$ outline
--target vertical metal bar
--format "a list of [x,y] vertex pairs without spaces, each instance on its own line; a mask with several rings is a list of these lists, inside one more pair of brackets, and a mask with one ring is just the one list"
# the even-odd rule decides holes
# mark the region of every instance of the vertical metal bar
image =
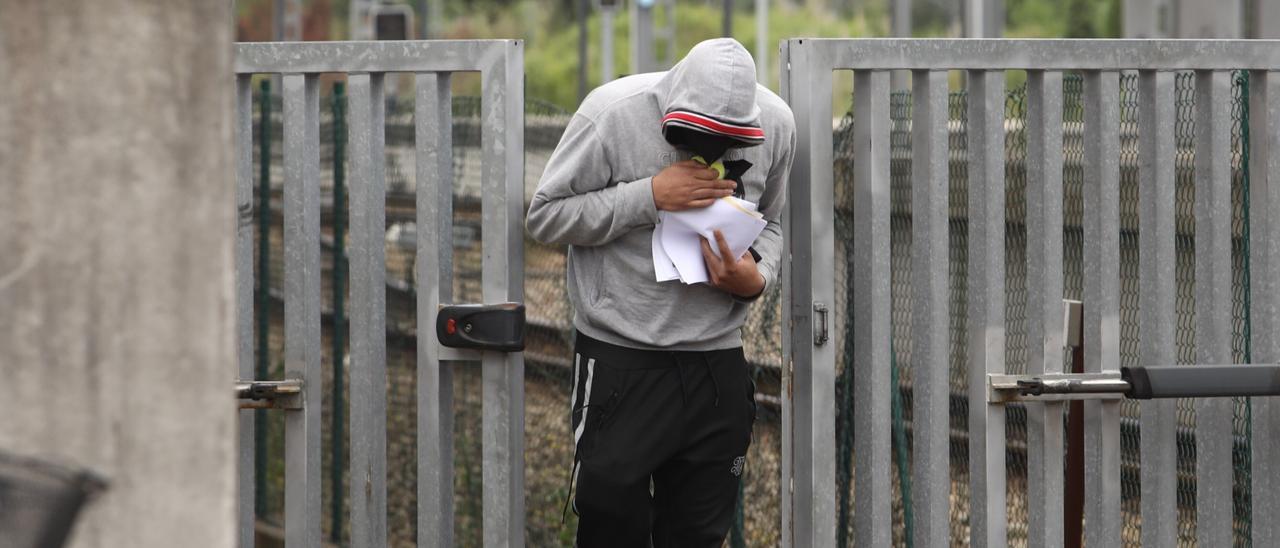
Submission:
[[911,273],[912,297],[913,441],[913,478],[911,495],[916,517],[913,538],[916,547],[949,545],[949,497],[950,491],[949,458],[949,381],[948,216],[948,92],[947,71],[913,71],[912,170],[912,242]]
[[[1195,247],[1196,357],[1198,364],[1229,364],[1232,356],[1231,156],[1230,143],[1231,74],[1227,71],[1196,71],[1195,173]],[[1200,546],[1229,546],[1233,538],[1233,474],[1232,457],[1234,400],[1227,398],[1203,398],[1196,400],[1197,535]]]
[[[271,204],[270,162],[271,158],[271,94],[270,79],[263,79],[261,85],[259,136],[258,240],[258,265],[256,285],[256,332],[255,379],[266,379],[268,375],[270,316],[271,300],[270,296],[271,280],[270,260]],[[255,464],[255,516],[266,509],[266,484],[265,480],[266,462],[266,410],[256,410],[254,414],[255,430],[254,444]]]
[[[1250,75],[1250,113],[1249,232],[1251,301],[1250,306],[1252,360],[1257,363],[1280,363],[1280,153],[1277,149],[1280,144],[1280,72],[1256,71]],[[1280,404],[1273,398],[1253,398],[1252,403],[1252,533],[1254,546],[1263,546],[1280,537],[1280,522],[1275,519],[1280,513],[1280,470],[1275,469],[1276,455],[1280,455]]]
[[285,374],[287,378],[301,380],[303,384],[303,409],[287,411],[285,417],[285,498],[286,544],[291,547],[319,546],[321,535],[321,409],[322,403],[321,356],[322,352],[321,323],[319,167],[319,109],[316,75],[288,74],[283,77],[284,113],[284,172],[285,336]]
[[415,136],[417,155],[416,217],[421,236],[417,240],[416,269],[417,276],[418,414],[418,546],[453,546],[453,454],[452,370],[449,363],[441,360],[436,334],[436,315],[440,304],[452,302],[453,252],[452,248],[453,228],[452,192],[453,180],[451,94],[451,75],[447,73],[420,73],[416,75]]
[[[780,219],[783,230],[783,243],[781,257],[789,257],[792,259],[781,261],[780,272],[782,323],[784,332],[782,338],[782,368],[780,394],[784,401],[781,407],[781,467],[779,475],[780,521],[780,547],[791,548],[793,544],[792,528],[794,471],[794,454],[792,442],[794,438],[794,414],[792,394],[794,337],[798,336],[794,324],[789,318],[794,305],[793,285],[796,275],[805,273],[802,269],[797,272],[793,250],[793,227],[791,210],[796,206],[795,180],[788,184],[788,201],[782,212]],[[792,81],[791,40],[783,40],[779,46],[780,92],[783,99],[795,109],[795,101],[791,86]],[[808,157],[798,148],[791,174],[796,173],[797,165]],[[806,122],[799,116],[795,116],[797,123],[797,139],[805,139],[801,124]],[[808,76],[801,73],[801,78]]]
[[969,392],[970,538],[971,546],[997,547],[1006,545],[1005,406],[987,404],[986,374],[1005,374],[1005,142],[1004,125],[1005,71],[969,70],[968,129],[969,225],[968,280]]
[[[1174,125],[1176,120],[1174,72],[1141,71],[1139,75],[1139,137],[1140,351],[1140,363],[1144,365],[1171,364],[1176,362],[1175,332],[1177,315],[1175,308],[1176,289],[1175,160]],[[1141,502],[1142,544],[1148,546],[1173,546],[1177,544],[1176,425],[1176,400],[1149,400],[1141,402]]]
[[351,238],[350,259],[351,314],[350,385],[350,439],[351,545],[356,548],[380,547],[386,545],[386,462],[385,259],[384,242],[385,226],[384,101],[383,74],[353,73],[348,78],[349,131],[348,144],[351,162],[350,209]]
[[[253,148],[251,75],[237,75],[236,80],[237,118],[235,141],[237,182],[236,186],[237,230],[235,253],[236,277],[238,378],[243,379],[254,379],[254,264],[254,211],[252,154]],[[239,411],[238,416],[239,421],[238,478],[238,544],[243,548],[253,548],[255,467],[254,456],[254,411]]]
[[[486,302],[523,301],[523,217],[524,195],[523,160],[523,47],[521,41],[504,41],[501,53],[482,74],[484,121],[482,132],[484,199],[482,203],[483,233],[482,287]],[[484,545],[494,547],[518,547],[524,544],[524,369],[522,353],[485,352],[482,359],[482,456]]]
[[890,383],[891,371],[890,220],[890,166],[889,71],[856,71],[855,76],[854,134],[855,138],[854,225],[854,262],[860,266],[851,272],[854,297],[853,324],[854,350],[854,417],[855,491],[854,533],[856,546],[889,546],[892,541],[891,398],[895,386]]
[[[1027,374],[1062,373],[1064,355],[1062,299],[1063,295],[1063,144],[1062,140],[1063,88],[1061,72],[1032,70],[1027,72],[1026,233],[1027,338],[1028,342]],[[1029,545],[1049,547],[1061,546],[1063,541],[1063,404],[1058,401],[1026,404],[1028,441],[1028,523]]]
[[[1084,156],[1084,327],[1085,372],[1119,372],[1119,83],[1117,71],[1085,71],[1084,76],[1085,145]],[[1086,546],[1107,546],[1119,543],[1122,514],[1120,506],[1120,468],[1119,401],[1086,401],[1084,406],[1086,499],[1085,522]]]
[[790,392],[783,394],[791,408],[790,438],[783,441],[791,449],[791,515],[782,518],[791,520],[791,547],[835,546],[835,495],[834,396],[835,362],[833,345],[815,340],[815,306],[834,304],[834,258],[833,159],[831,116],[832,71],[828,60],[808,41],[797,39],[789,43],[791,73],[787,93],[797,124],[797,152],[789,182],[789,205],[791,266],[789,310],[783,312],[790,317]]

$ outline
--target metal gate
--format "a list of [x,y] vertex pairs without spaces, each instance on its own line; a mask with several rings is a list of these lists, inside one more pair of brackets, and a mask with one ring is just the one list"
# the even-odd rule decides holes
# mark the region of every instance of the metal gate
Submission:
[[[242,392],[279,396],[265,400],[285,413],[285,528],[288,547],[321,546],[321,300],[318,76],[322,73],[346,73],[349,111],[350,261],[350,522],[352,547],[379,547],[387,544],[386,479],[386,334],[384,116],[387,74],[407,73],[413,76],[415,101],[417,260],[417,390],[418,484],[417,531],[419,547],[453,545],[452,368],[463,362],[482,362],[483,533],[485,546],[522,546],[524,537],[523,358],[521,354],[447,348],[436,342],[436,310],[452,301],[453,257],[451,75],[456,72],[481,73],[483,134],[482,271],[483,298],[490,303],[523,302],[523,52],[520,40],[472,41],[295,43],[246,43],[237,45],[235,63],[238,115],[236,127],[238,228],[236,250],[239,378],[254,379],[254,271],[251,77],[256,74],[282,74],[284,104],[285,381],[273,383],[242,383]],[[240,412],[239,510],[241,546],[253,546],[254,437],[252,412]]]
[[[830,331],[850,321],[853,379],[853,527],[857,547],[892,544],[891,383],[890,70],[911,71],[913,109],[910,131],[910,350],[914,401],[910,499],[916,514],[910,536],[916,547],[948,545],[951,498],[948,267],[950,165],[959,153],[967,169],[967,302],[967,346],[969,486],[969,544],[1001,547],[1007,543],[1005,403],[996,390],[1006,374],[1006,229],[1014,223],[1024,226],[1028,343],[1027,377],[1064,378],[1063,251],[1063,73],[1079,72],[1083,79],[1083,160],[1084,374],[1076,380],[1120,382],[1120,234],[1137,232],[1141,366],[1174,365],[1175,317],[1175,239],[1194,237],[1195,364],[1231,364],[1232,239],[1248,242],[1252,362],[1270,364],[1280,362],[1280,154],[1270,154],[1280,139],[1280,43],[1272,41],[923,40],[790,39],[782,44],[782,88],[796,115],[798,147],[784,223],[790,263],[784,270],[784,337],[783,542],[793,546],[833,546],[836,541],[835,377],[840,349]],[[1120,398],[1076,395],[1084,401],[1085,540],[1089,546],[1121,545]],[[1196,536],[1203,547],[1232,545],[1232,401],[1197,398],[1195,405]],[[1027,396],[1027,544],[1054,546],[1063,543],[1063,409],[1062,399]],[[1172,400],[1141,402],[1141,540],[1144,545],[1171,546],[1177,542],[1176,419]],[[1273,518],[1280,509],[1274,466],[1280,458],[1280,405],[1268,398],[1252,398],[1252,541],[1261,547],[1280,537]],[[1231,71],[1251,71],[1248,222],[1245,234],[1232,233],[1230,119]],[[853,71],[853,187],[835,186],[832,129],[833,71]],[[852,195],[851,308],[843,318],[837,311],[835,223],[837,197]],[[1006,133],[1016,124],[1027,134],[1025,219],[1006,219]],[[1194,144],[1185,152],[1174,143],[1174,72],[1195,71]],[[962,72],[969,92],[965,151],[952,150],[948,120],[949,71]],[[1175,223],[1174,157],[1183,153],[1195,156],[1194,224]],[[1121,227],[1120,151],[1136,149],[1138,227]],[[1133,71],[1138,79],[1137,143],[1122,143],[1120,129],[1121,73]],[[1004,118],[1007,71],[1025,72],[1028,103],[1025,119]]]

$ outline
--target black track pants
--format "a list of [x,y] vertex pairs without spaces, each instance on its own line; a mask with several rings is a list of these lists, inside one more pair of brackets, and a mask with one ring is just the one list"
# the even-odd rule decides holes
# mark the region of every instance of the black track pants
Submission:
[[573,505],[580,517],[576,544],[581,548],[612,547],[721,547],[730,525],[755,413],[754,390],[741,348],[702,352],[638,351],[601,342],[578,333],[575,352],[572,424],[577,458],[577,490]]

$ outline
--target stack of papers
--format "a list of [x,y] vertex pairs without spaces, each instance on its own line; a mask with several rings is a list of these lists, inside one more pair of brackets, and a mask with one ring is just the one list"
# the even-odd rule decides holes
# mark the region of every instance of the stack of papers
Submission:
[[733,197],[725,197],[714,201],[709,207],[675,212],[659,211],[659,222],[655,227],[652,240],[652,252],[657,282],[679,280],[686,284],[707,283],[709,279],[701,247],[701,239],[705,238],[710,244],[712,252],[719,258],[720,252],[714,234],[715,229],[721,231],[733,255],[730,260],[736,260],[743,256],[767,223],[757,209],[756,204]]

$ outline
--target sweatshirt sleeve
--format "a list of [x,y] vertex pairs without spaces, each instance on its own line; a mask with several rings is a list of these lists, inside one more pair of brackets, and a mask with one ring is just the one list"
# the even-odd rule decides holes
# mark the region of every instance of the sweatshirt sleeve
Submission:
[[761,258],[756,266],[765,280],[765,286],[761,293],[753,297],[737,299],[744,302],[754,301],[761,295],[766,294],[776,286],[778,280],[783,239],[780,217],[785,205],[787,194],[787,184],[794,156],[796,141],[794,125],[787,123],[788,134],[781,139],[780,150],[775,151],[776,161],[772,163],[758,207],[767,223],[763,230],[752,245]]
[[651,177],[612,184],[613,176],[604,145],[593,122],[585,116],[579,114],[574,116],[547,164],[533,196],[527,218],[527,229],[534,239],[545,244],[566,244],[578,246],[596,246],[606,244],[637,228],[654,225],[659,220],[652,192]]

